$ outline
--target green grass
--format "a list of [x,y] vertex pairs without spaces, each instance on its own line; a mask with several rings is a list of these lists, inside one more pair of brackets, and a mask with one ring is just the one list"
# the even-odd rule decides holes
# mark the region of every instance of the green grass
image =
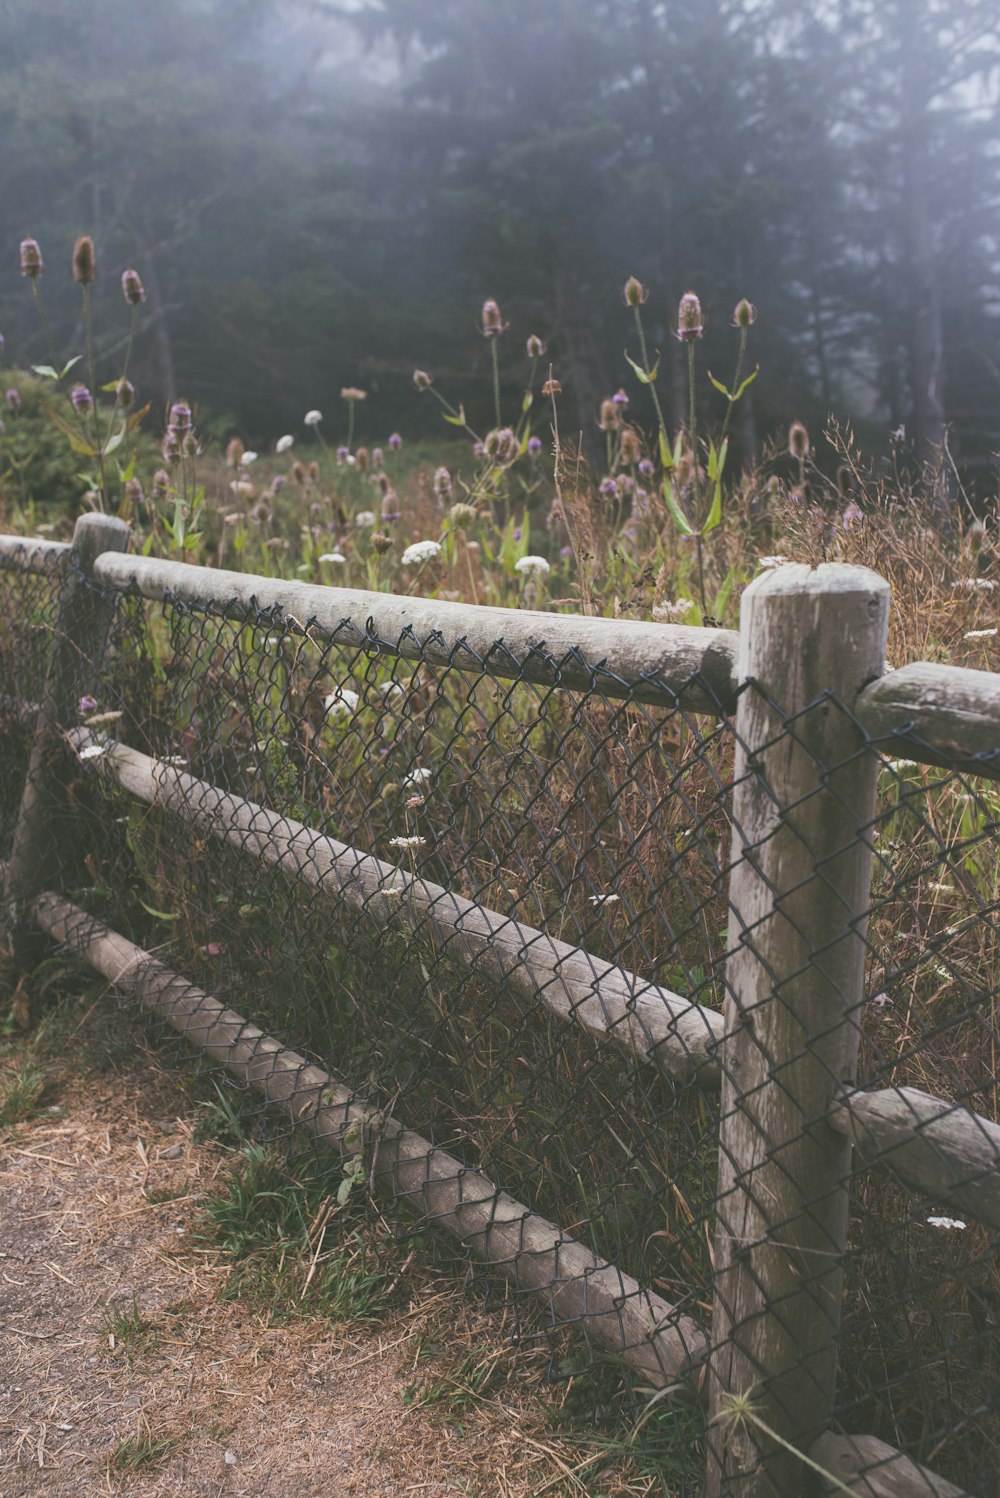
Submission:
[[138,1472],[148,1470],[162,1464],[180,1443],[180,1437],[156,1437],[149,1430],[124,1439],[115,1446],[109,1459],[109,1468],[121,1472]]
[[30,1054],[20,1059],[0,1081],[0,1125],[9,1127],[32,1118],[40,1111],[48,1080],[48,1073],[38,1066]]
[[154,1321],[142,1314],[137,1297],[133,1292],[131,1301],[110,1303],[105,1307],[102,1319],[102,1330],[111,1351],[124,1353],[129,1360],[146,1355],[154,1351],[159,1341],[159,1329]]

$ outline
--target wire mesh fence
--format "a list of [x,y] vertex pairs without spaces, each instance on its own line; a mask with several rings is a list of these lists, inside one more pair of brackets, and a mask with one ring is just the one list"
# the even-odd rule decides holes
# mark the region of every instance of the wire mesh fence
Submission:
[[[281,1143],[296,1127],[337,1148],[334,1193],[381,1192],[403,1234],[438,1225],[434,1241],[492,1301],[531,1302],[521,1333],[551,1338],[553,1376],[580,1375],[615,1354],[674,1417],[679,1445],[704,1434],[709,1492],[997,1492],[1000,1390],[996,1232],[1000,1225],[997,1033],[1000,785],[981,775],[895,758],[892,743],[873,745],[854,697],[829,688],[782,701],[758,670],[731,696],[717,669],[617,671],[612,657],[524,643],[524,623],[483,643],[471,630],[381,627],[378,608],[320,619],[212,587],[146,590],[78,577],[114,620],[97,666],[47,735],[44,774],[60,787],[46,824],[59,875],[8,889],[8,909],[115,979],[120,993],[230,1088],[255,1138]],[[34,713],[59,631],[60,555],[40,575],[7,565],[0,578],[3,852],[14,864]],[[901,720],[898,740],[919,756],[919,722]]]

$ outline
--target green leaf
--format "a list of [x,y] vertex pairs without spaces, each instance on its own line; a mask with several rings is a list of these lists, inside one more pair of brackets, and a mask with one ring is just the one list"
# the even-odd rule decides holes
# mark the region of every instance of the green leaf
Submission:
[[123,441],[127,431],[127,427],[123,426],[120,432],[111,436],[108,440],[103,449],[104,455],[109,455],[116,451]]
[[52,422],[63,434],[67,439],[73,451],[92,458],[97,455],[97,450],[87,441],[80,437],[76,430],[57,412],[50,409],[47,414]]
[[713,376],[710,371],[707,371],[708,378],[713,387],[721,394],[731,401],[734,399],[727,386]]
[[683,447],[683,431],[677,433],[674,445],[673,452],[673,462],[675,466],[679,463]]
[[657,377],[660,361],[660,355],[658,354],[656,362],[652,369],[648,373],[630,357],[626,351],[624,351],[624,357],[641,383],[648,385],[654,383]]
[[82,357],[80,354],[70,359],[65,365],[59,377],[60,379],[64,378],[73,367],[78,363],[79,363]]
[[53,380],[59,380],[59,373],[50,365],[31,365],[32,372],[41,377]]
[[716,596],[712,610],[714,617],[721,620],[725,615],[736,577],[736,569],[734,565],[729,570]]
[[523,413],[529,411],[533,403],[533,394],[530,390],[525,392],[522,402],[521,408]]
[[757,377],[760,371],[760,365],[758,364],[752,373],[743,380],[738,388],[732,398],[733,402],[739,400],[743,393]]
[[154,908],[140,900],[139,903],[146,912],[155,918],[164,921],[171,922],[179,919],[179,914],[162,912]]
[[459,405],[459,415],[452,415],[446,412],[442,413],[443,419],[449,424],[459,427],[463,427],[467,424],[464,409],[464,405]]
[[722,499],[721,480],[716,480],[712,505],[701,531],[702,536],[712,532],[720,524],[722,517]]
[[676,499],[669,479],[665,479],[663,485],[663,494],[669,512],[679,531],[684,535],[689,537],[694,536],[695,532]]
[[667,472],[671,471],[675,465],[675,461],[670,449],[669,440],[664,429],[661,427],[659,431],[659,447],[661,462],[664,469]]
[[713,442],[710,441],[707,468],[708,478],[713,481],[721,478],[725,465],[728,448],[728,437],[723,442],[721,448],[717,451]]

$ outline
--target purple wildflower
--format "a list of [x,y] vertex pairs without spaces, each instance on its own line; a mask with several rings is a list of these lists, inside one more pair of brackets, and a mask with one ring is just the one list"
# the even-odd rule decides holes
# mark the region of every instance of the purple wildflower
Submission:
[[10,411],[15,414],[21,410],[22,406],[22,397],[17,389],[11,388],[6,391],[6,402]]
[[85,714],[95,711],[98,705],[97,701],[93,696],[85,695],[79,699],[78,706],[78,713]]
[[336,460],[338,464],[342,465],[346,464],[350,454],[349,448],[344,445],[339,445],[336,450]]
[[175,434],[192,430],[192,415],[190,405],[185,401],[181,400],[171,404],[169,416],[169,426],[174,430]]
[[20,245],[20,275],[36,280],[43,270],[43,261],[38,243],[35,239],[29,238],[22,241]]
[[611,497],[616,497],[618,492],[616,481],[609,476],[603,479],[599,485],[599,493],[606,498]]
[[531,436],[528,441],[527,450],[531,455],[535,456],[541,452],[542,447],[542,443],[540,438],[536,436]]
[[403,440],[401,436],[398,432],[394,432],[389,436],[387,444],[390,449],[395,451],[401,448],[403,444]]
[[75,409],[82,414],[89,412],[93,406],[93,397],[89,389],[82,383],[73,385],[70,398]]
[[145,300],[146,292],[140,278],[134,269],[128,268],[122,273],[121,282],[123,295],[127,303],[134,306],[141,304]]
[[639,473],[645,478],[651,478],[654,473],[654,464],[650,459],[646,458],[641,460],[638,466]]
[[624,389],[620,388],[611,398],[613,404],[623,410],[627,408],[629,404],[629,397]]

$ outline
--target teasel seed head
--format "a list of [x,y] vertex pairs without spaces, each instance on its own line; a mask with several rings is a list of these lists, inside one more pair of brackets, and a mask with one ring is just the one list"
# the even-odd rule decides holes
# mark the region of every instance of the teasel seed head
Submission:
[[[431,387],[432,383],[432,378],[429,373],[423,370],[418,369],[413,371],[413,383],[416,389],[421,392],[425,391]],[[392,438],[389,438],[389,445],[393,446]]]
[[179,400],[171,405],[169,415],[169,425],[178,435],[191,430],[192,424],[192,415],[191,408],[187,401]]
[[598,425],[601,431],[612,432],[618,430],[620,423],[620,416],[619,409],[612,398],[607,398],[601,402]]
[[638,463],[641,456],[641,449],[639,437],[635,430],[629,427],[624,427],[621,434],[620,445],[620,461],[623,466],[630,467]]
[[687,292],[681,297],[678,308],[678,321],[677,336],[682,341],[692,343],[703,336],[704,328],[702,311],[699,297],[694,292]]
[[75,409],[82,414],[89,412],[93,407],[93,397],[88,387],[80,382],[72,387],[70,398]]
[[30,238],[20,241],[20,275],[36,280],[42,273],[44,264],[38,243],[35,239]]
[[483,336],[487,338],[497,337],[505,330],[498,304],[494,299],[488,299],[483,303],[481,315],[481,327]]
[[22,398],[18,390],[14,388],[9,388],[6,392],[5,398],[8,409],[11,413],[16,415],[22,408]]
[[754,324],[757,318],[757,309],[748,299],[742,298],[735,307],[733,315],[733,324],[745,330]]
[[477,517],[477,511],[475,506],[462,502],[458,502],[452,505],[448,513],[448,518],[452,530],[464,530],[473,524]]
[[134,306],[139,305],[145,301],[146,293],[142,282],[137,272],[131,268],[127,268],[122,274],[121,281],[122,293],[127,304]]
[[317,482],[320,476],[319,463],[315,460],[311,460],[308,466],[308,473],[309,479],[313,482]]
[[127,408],[134,404],[136,392],[131,382],[126,378],[120,378],[116,386],[116,400],[118,405],[123,408]]
[[514,462],[518,455],[519,445],[515,434],[511,428],[506,427],[492,430],[488,433],[485,440],[486,453],[494,463],[506,466]]
[[225,459],[227,466],[234,468],[238,468],[242,462],[245,449],[242,441],[237,435],[229,440],[226,450]]
[[450,504],[453,497],[453,484],[451,475],[447,467],[441,466],[436,469],[433,479],[433,491],[439,502],[443,504]]
[[527,355],[534,360],[543,357],[547,350],[547,347],[541,338],[533,334],[528,337],[526,345]]
[[368,448],[364,446],[359,446],[355,454],[356,460],[356,465],[359,471],[363,473],[369,470],[371,456]]
[[810,449],[810,441],[808,431],[804,424],[799,421],[794,421],[789,428],[788,442],[789,449],[796,459],[802,460],[808,456]]
[[838,491],[843,498],[849,498],[852,492],[852,482],[853,476],[850,467],[846,464],[841,464],[836,471],[836,480]]
[[637,308],[645,302],[648,296],[648,291],[635,276],[629,276],[624,287],[624,298],[627,305],[633,308]]
[[292,462],[290,471],[293,481],[300,486],[304,486],[307,480],[307,471],[302,461],[297,459]]
[[167,496],[170,485],[170,477],[166,470],[161,468],[154,472],[152,483],[152,498],[158,502],[163,501]]
[[90,235],[82,235],[76,240],[72,254],[71,267],[72,277],[75,282],[82,285],[89,285],[94,281],[96,272],[95,257],[93,240]]

